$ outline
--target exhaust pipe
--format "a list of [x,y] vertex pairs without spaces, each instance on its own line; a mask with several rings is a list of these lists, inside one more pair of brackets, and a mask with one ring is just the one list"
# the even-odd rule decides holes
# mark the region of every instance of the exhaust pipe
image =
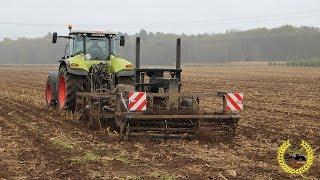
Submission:
[[[136,45],[135,60],[135,83],[139,84],[140,82],[141,84],[141,77],[140,77],[141,75],[139,71],[136,70],[140,69],[140,37],[136,37]],[[141,91],[141,87],[136,85],[135,87],[135,91]]]
[[176,51],[176,69],[181,69],[181,38],[177,38]]
[[136,37],[136,55],[135,59],[136,57],[135,62],[135,68],[138,69],[140,68],[140,37]]

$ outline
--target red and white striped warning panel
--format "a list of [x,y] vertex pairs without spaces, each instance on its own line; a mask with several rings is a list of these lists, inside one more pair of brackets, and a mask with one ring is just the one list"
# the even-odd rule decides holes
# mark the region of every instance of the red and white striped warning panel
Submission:
[[226,102],[227,102],[226,106],[226,110],[237,111],[243,110],[243,93],[239,93],[235,92],[236,93],[227,93],[226,96]]
[[146,96],[146,92],[129,92],[129,102],[128,107],[129,111],[142,111],[146,110],[147,100]]

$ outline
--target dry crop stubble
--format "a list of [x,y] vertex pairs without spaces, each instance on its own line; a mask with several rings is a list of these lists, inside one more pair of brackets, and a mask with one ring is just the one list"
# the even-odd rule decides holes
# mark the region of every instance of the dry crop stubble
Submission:
[[[183,91],[192,92],[213,92],[222,90],[243,92],[245,96],[245,104],[242,118],[239,124],[236,141],[232,144],[197,140],[183,140],[155,141],[143,138],[134,140],[124,141],[103,131],[94,132],[79,123],[72,114],[46,108],[44,101],[44,85],[47,71],[53,67],[34,67],[0,67],[0,96],[1,100],[0,109],[1,143],[0,152],[4,152],[0,159],[1,177],[50,177],[55,178],[59,177],[114,178],[221,178],[287,178],[291,177],[280,170],[276,161],[276,155],[277,149],[281,142],[289,138],[307,140],[314,148],[320,147],[320,98],[320,68],[293,68],[281,67],[273,68],[266,66],[248,67],[244,66],[226,67],[213,67],[185,68],[183,74]],[[312,178],[320,178],[319,148],[317,148],[314,165],[306,176]],[[205,99],[203,105],[208,109],[220,108],[220,103],[213,99]],[[69,144],[71,140],[72,148],[62,149],[63,145]],[[59,142],[50,140],[59,137]],[[38,154],[33,156],[29,154]]]

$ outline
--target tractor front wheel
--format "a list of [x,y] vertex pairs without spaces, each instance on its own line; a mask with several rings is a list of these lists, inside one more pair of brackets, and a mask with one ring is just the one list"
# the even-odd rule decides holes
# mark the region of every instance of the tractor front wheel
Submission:
[[76,93],[78,92],[82,92],[83,90],[83,78],[80,76],[69,73],[68,72],[66,67],[62,66],[59,71],[58,84],[58,88],[57,86],[58,92],[58,106],[59,108],[73,111],[75,110],[76,102]]
[[54,107],[54,98],[53,100],[54,96],[54,91],[49,78],[47,80],[45,92],[46,103],[48,107]]
[[54,71],[52,71],[48,73],[48,75],[46,84],[45,93],[45,97],[46,103],[48,107],[51,107],[55,108],[57,104],[57,92],[56,88],[57,86],[58,72]]

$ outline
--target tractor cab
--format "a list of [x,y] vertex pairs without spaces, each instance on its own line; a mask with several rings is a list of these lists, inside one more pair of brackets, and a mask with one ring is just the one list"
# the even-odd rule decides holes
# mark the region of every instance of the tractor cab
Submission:
[[[133,70],[133,65],[128,61],[118,56],[117,49],[117,41],[118,39],[116,33],[109,31],[94,31],[72,30],[72,26],[69,26],[69,34],[66,36],[58,36],[56,32],[52,35],[52,43],[56,43],[58,38],[63,38],[68,40],[68,41],[65,47],[64,54],[60,61],[59,69],[64,66],[66,67],[69,73],[82,76],[87,76],[95,65],[104,64],[106,69],[108,73],[119,73],[123,71],[129,71]],[[125,46],[125,37],[121,35],[120,40],[120,46]]]
[[[66,46],[64,55],[62,59],[65,59],[79,55],[83,54],[86,60],[90,60],[103,61],[110,60],[110,55],[115,55],[117,51],[116,48],[116,33],[109,31],[87,31],[71,30],[70,28],[69,36],[58,36],[54,32],[53,37],[52,43],[56,43],[57,37],[70,39]],[[124,37],[120,37],[120,46],[124,46]]]

